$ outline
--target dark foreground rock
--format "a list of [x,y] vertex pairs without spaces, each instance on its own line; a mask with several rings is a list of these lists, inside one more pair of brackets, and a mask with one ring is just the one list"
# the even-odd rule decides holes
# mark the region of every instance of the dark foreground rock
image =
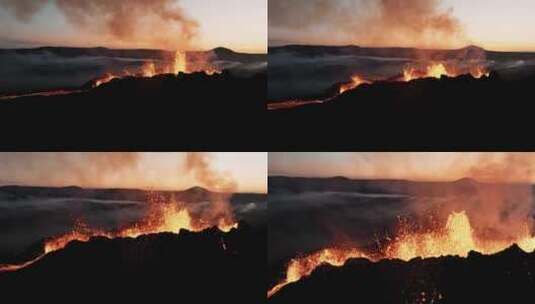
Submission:
[[269,303],[393,303],[532,303],[535,296],[535,254],[527,254],[515,245],[504,251],[487,257],[472,251],[468,258],[452,257],[445,257],[429,259],[416,259],[409,262],[394,260],[375,263],[362,259],[351,260],[343,267],[322,266],[316,269],[311,276],[296,283],[287,286],[270,298]]
[[527,142],[514,136],[523,137],[533,118],[535,104],[531,102],[535,83],[535,75],[527,75],[513,79],[505,79],[496,73],[491,73],[490,77],[477,79],[465,74],[456,78],[428,79],[420,79],[409,82],[379,82],[364,85],[336,97],[329,102],[321,104],[311,104],[290,109],[269,111],[269,122],[285,131],[278,133],[283,137],[277,142],[282,143],[279,149],[292,146],[283,144],[293,138],[299,137],[302,151],[321,147],[338,147],[342,148],[357,147],[361,149],[368,147],[391,147],[413,149],[429,147],[433,149],[461,147],[494,147],[498,145],[518,145]]
[[108,239],[104,238],[95,238],[87,242],[71,242],[66,248],[50,254],[34,264],[19,271],[0,274],[0,293],[5,298],[12,298],[21,301],[28,299],[64,303],[83,302],[91,300],[103,301],[120,300],[124,303],[161,303],[165,300],[177,303],[216,303],[220,302],[249,303],[262,303],[265,299],[266,230],[262,229],[255,229],[244,223],[240,223],[240,228],[227,233],[214,229],[196,233],[182,231],[178,234],[165,233],[141,236],[135,239],[129,238]]
[[[225,70],[222,74],[212,75],[201,73],[173,75],[169,74],[160,75],[150,78],[130,77],[113,80],[96,88],[90,89],[91,83],[86,84],[85,91],[65,95],[21,97],[0,102],[0,127],[8,131],[3,138],[4,144],[19,143],[29,145],[29,138],[33,148],[41,145],[51,149],[51,144],[62,147],[71,146],[93,148],[97,146],[117,147],[152,146],[162,142],[174,147],[202,149],[209,147],[221,148],[223,144],[245,145],[262,138],[243,131],[245,126],[252,130],[258,130],[263,122],[259,119],[265,114],[266,73],[262,72],[246,77],[233,75]],[[160,138],[165,134],[176,134],[175,138]]]

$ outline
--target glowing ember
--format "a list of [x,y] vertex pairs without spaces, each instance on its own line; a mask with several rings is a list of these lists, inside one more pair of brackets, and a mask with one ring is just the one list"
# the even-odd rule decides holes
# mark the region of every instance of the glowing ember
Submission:
[[465,211],[457,213],[453,213],[449,215],[445,226],[435,230],[421,233],[412,233],[407,225],[402,225],[399,236],[394,239],[384,251],[373,255],[368,255],[357,249],[325,249],[305,257],[293,259],[288,265],[286,271],[286,278],[268,291],[268,298],[285,286],[311,274],[317,267],[323,264],[329,264],[335,266],[343,266],[348,259],[357,258],[366,258],[374,262],[383,259],[400,259],[406,261],[416,258],[425,258],[445,256],[454,256],[467,257],[470,251],[475,251],[485,254],[493,254],[504,250],[516,243],[523,251],[532,252],[535,248],[535,237],[531,236],[529,229],[527,225],[522,233],[513,239],[503,240],[490,240],[478,238],[475,234]]
[[357,75],[355,75],[351,77],[351,82],[341,85],[339,90],[339,94],[341,94],[349,90],[350,90],[354,89],[363,84],[368,84],[372,82],[368,81]]

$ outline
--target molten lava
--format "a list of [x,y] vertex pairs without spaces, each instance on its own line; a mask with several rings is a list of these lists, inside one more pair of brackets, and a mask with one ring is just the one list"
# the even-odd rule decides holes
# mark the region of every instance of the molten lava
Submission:
[[371,82],[357,75],[355,75],[351,77],[351,82],[344,84],[341,85],[339,90],[339,94],[341,94],[347,91],[354,89],[363,84],[367,84],[371,83]]
[[314,270],[314,269],[323,264],[329,264],[335,266],[343,266],[347,260],[354,258],[369,258],[367,255],[357,249],[348,249],[348,250],[333,248],[325,249],[308,256],[301,258],[296,258],[291,260],[287,267],[285,279],[268,291],[268,297],[270,297],[288,284],[299,281],[303,277],[309,276]]
[[325,249],[304,257],[292,259],[287,266],[285,278],[267,292],[269,298],[285,286],[311,274],[319,266],[325,264],[339,267],[344,265],[347,260],[354,258],[366,258],[373,262],[385,259],[397,259],[408,261],[414,258],[427,258],[445,256],[454,256],[467,257],[470,251],[475,251],[485,254],[493,254],[506,249],[516,243],[523,251],[532,252],[535,248],[535,238],[531,235],[528,225],[525,226],[525,230],[513,239],[488,240],[477,237],[473,230],[466,212],[451,213],[444,227],[440,227],[430,231],[413,233],[408,225],[402,224],[399,231],[399,236],[390,241],[389,245],[377,252],[370,253],[357,249]]
[[234,219],[232,215],[226,214],[222,214],[217,218],[194,218],[188,209],[183,204],[172,202],[167,203],[162,201],[162,197],[153,194],[149,199],[149,211],[147,216],[139,222],[115,231],[104,231],[90,228],[82,223],[78,222],[72,231],[60,236],[46,240],[44,244],[43,254],[30,261],[15,265],[0,265],[0,272],[7,271],[15,271],[28,266],[36,262],[49,253],[63,249],[68,244],[73,241],[87,242],[94,237],[116,238],[121,237],[126,237],[135,238],[141,235],[166,232],[173,233],[177,233],[182,229],[197,232],[213,227],[218,227],[221,231],[226,232],[238,228],[238,224]]
[[220,71],[209,63],[208,57],[199,55],[192,55],[193,58],[190,61],[185,51],[176,51],[172,59],[162,64],[156,65],[153,61],[144,63],[139,70],[133,72],[125,70],[120,73],[116,74],[107,73],[103,76],[95,80],[92,87],[97,87],[110,81],[117,78],[132,76],[149,78],[159,74],[173,74],[177,75],[180,73],[204,72],[209,75],[212,75],[216,73],[220,73]]
[[[484,77],[488,77],[490,74],[484,65],[475,64],[468,68],[461,68],[458,64],[438,62],[431,62],[423,65],[421,63],[417,65],[409,65],[404,68],[402,72],[402,76],[396,79],[398,81],[409,82],[413,80],[424,78],[435,78],[439,79],[443,76],[452,77],[456,77],[464,74],[468,74],[477,79]],[[353,75],[350,82],[340,85],[339,90],[339,95],[347,91],[352,90],[364,84],[371,84],[372,82],[358,75]]]
[[435,78],[439,79],[443,76],[452,77],[456,77],[463,74],[469,74],[473,77],[477,79],[481,78],[484,76],[488,77],[490,74],[485,67],[478,65],[473,66],[467,70],[464,70],[453,64],[446,65],[446,63],[436,62],[432,62],[422,67],[407,66],[403,71],[403,76],[402,81],[408,82],[416,79],[425,78]]

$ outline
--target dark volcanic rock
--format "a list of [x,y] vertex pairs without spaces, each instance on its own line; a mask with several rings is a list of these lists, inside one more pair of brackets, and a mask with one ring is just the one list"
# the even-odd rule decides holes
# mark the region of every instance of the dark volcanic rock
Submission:
[[[263,142],[263,138],[243,131],[244,126],[256,131],[260,128],[265,112],[266,72],[247,77],[236,76],[226,71],[221,74],[209,76],[203,73],[172,75],[160,75],[150,78],[142,78],[130,77],[113,80],[96,88],[81,92],[64,95],[22,97],[0,103],[0,119],[3,128],[17,128],[16,132],[9,132],[4,138],[4,144],[20,142],[21,138],[32,137],[31,146],[35,147],[46,142],[48,149],[53,142],[58,146],[75,145],[79,148],[84,146],[93,147],[97,144],[128,147],[166,143],[174,147],[205,149],[212,147],[221,148],[223,144],[234,143],[233,149],[243,145],[250,145],[252,141]],[[158,138],[169,132],[176,134],[176,138]]]
[[469,258],[446,257],[427,259],[415,259],[409,262],[393,260],[374,263],[362,259],[352,260],[342,267],[323,266],[319,268],[309,277],[286,287],[270,298],[269,303],[310,303],[314,302],[343,303],[503,303],[531,303],[535,294],[535,283],[533,276],[535,269],[535,254],[528,254],[514,246],[504,251],[488,257],[477,253],[470,253]]
[[4,297],[15,296],[21,301],[28,298],[43,299],[54,299],[54,302],[83,301],[90,299],[97,299],[104,301],[119,299],[136,303],[147,299],[152,303],[161,303],[165,298],[177,303],[192,301],[196,303],[215,303],[221,301],[239,303],[262,303],[265,298],[265,281],[266,231],[262,229],[255,229],[244,223],[240,223],[240,228],[227,233],[214,229],[197,233],[182,231],[178,234],[165,233],[141,236],[135,239],[129,238],[115,239],[95,238],[87,242],[72,242],[64,249],[51,253],[33,265],[13,273],[0,273],[0,292]]
[[[312,150],[318,147],[374,147],[397,148],[401,147],[414,149],[428,147],[433,149],[461,147],[505,145],[519,143],[512,135],[518,135],[528,128],[535,110],[535,106],[530,100],[535,82],[535,74],[517,79],[505,79],[493,72],[489,77],[478,79],[466,75],[455,78],[442,77],[442,79],[420,79],[409,82],[378,82],[349,91],[322,104],[315,103],[291,109],[282,109],[269,112],[269,120],[282,131],[279,143],[291,142],[292,138],[300,137],[300,150]],[[340,134],[347,139],[340,140]],[[347,138],[358,138],[353,141]]]

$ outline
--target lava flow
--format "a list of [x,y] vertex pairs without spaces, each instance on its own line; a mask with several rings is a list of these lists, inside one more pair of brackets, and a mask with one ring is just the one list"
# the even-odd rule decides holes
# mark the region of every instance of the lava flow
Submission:
[[225,213],[212,214],[208,212],[204,214],[211,214],[209,217],[201,215],[198,218],[191,214],[185,205],[175,202],[164,202],[162,197],[156,195],[152,195],[149,199],[149,211],[147,216],[139,222],[115,231],[106,231],[90,228],[82,223],[77,223],[72,231],[61,236],[45,240],[42,254],[34,259],[20,264],[10,265],[0,265],[0,272],[9,271],[15,271],[26,267],[36,262],[42,258],[47,254],[64,248],[68,244],[73,241],[87,242],[94,237],[116,238],[123,237],[135,238],[141,235],[166,232],[173,233],[177,233],[182,229],[197,232],[213,227],[218,227],[222,232],[227,232],[238,227],[238,224],[230,213]]
[[[485,66],[478,64],[473,64],[469,67],[462,67],[458,64],[442,62],[430,62],[423,64],[421,63],[408,65],[404,68],[400,75],[385,79],[378,79],[378,81],[397,82],[409,82],[417,79],[430,78],[434,78],[439,79],[443,76],[452,77],[457,77],[461,75],[470,75],[476,79],[490,76],[490,73]],[[276,110],[293,108],[310,104],[320,104],[332,101],[341,94],[357,89],[364,84],[374,84],[373,80],[367,79],[361,75],[356,74],[352,76],[350,81],[340,84],[335,95],[323,99],[307,100],[292,100],[268,104],[268,110]]]
[[500,240],[483,239],[476,236],[465,211],[450,214],[444,227],[424,232],[411,232],[408,226],[403,224],[399,232],[399,236],[389,241],[389,245],[375,253],[370,253],[355,248],[351,249],[340,249],[332,248],[323,250],[301,258],[292,259],[287,266],[285,278],[266,293],[269,298],[285,286],[311,274],[319,266],[325,264],[339,267],[344,265],[347,260],[355,258],[365,258],[373,262],[386,259],[397,259],[408,261],[414,258],[427,258],[445,256],[454,256],[467,257],[470,251],[475,251],[485,254],[492,254],[502,251],[516,243],[523,251],[532,252],[535,248],[535,237],[532,236],[526,224],[525,230],[514,239]]
[[408,82],[416,79],[425,78],[435,78],[439,79],[443,76],[452,77],[456,77],[463,74],[469,74],[473,77],[477,79],[481,78],[484,76],[488,77],[490,74],[484,66],[476,65],[464,71],[455,65],[446,65],[445,63],[437,62],[431,62],[433,63],[427,64],[423,67],[408,66],[404,68],[402,81]]
[[182,51],[176,51],[172,59],[167,61],[162,64],[156,65],[153,61],[147,62],[140,67],[137,71],[133,72],[125,70],[117,74],[107,73],[101,77],[93,81],[93,87],[97,87],[101,85],[109,82],[114,79],[131,76],[149,78],[159,74],[174,74],[185,73],[204,72],[210,76],[221,71],[210,65],[208,55],[200,54],[193,54],[189,55]]

